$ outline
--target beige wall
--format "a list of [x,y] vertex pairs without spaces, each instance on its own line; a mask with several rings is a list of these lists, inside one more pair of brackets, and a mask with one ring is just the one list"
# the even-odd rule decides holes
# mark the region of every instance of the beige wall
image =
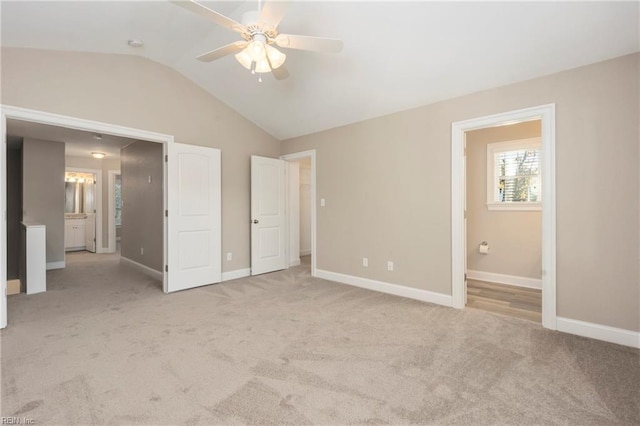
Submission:
[[101,199],[102,207],[102,230],[97,231],[102,233],[102,248],[108,248],[108,222],[109,214],[108,210],[109,192],[108,172],[111,170],[120,170],[120,162],[119,158],[110,158],[106,157],[102,159],[96,159],[91,157],[65,156],[66,167],[93,169],[102,170],[101,180],[102,179],[101,189],[102,193]]
[[162,144],[144,141],[138,141],[127,146],[121,150],[121,159],[122,199],[123,203],[122,218],[121,256],[129,259],[158,271],[163,271],[164,255],[163,251],[164,243],[163,173],[164,165]]
[[[466,132],[467,154],[467,174],[466,178],[467,190],[467,270],[510,275],[537,279],[541,279],[542,273],[541,254],[542,234],[541,211],[489,211],[486,205],[487,199],[487,144],[531,138],[541,136],[541,121],[538,120],[511,125],[494,127]],[[479,254],[477,246],[486,240],[490,247],[490,254]]]
[[275,139],[177,72],[152,61],[134,56],[50,51],[32,49],[2,48],[2,80],[1,103],[173,135],[178,142],[215,147],[222,150],[222,253],[233,252],[233,261],[222,261],[223,272],[250,267],[250,262],[250,195],[250,154],[277,157],[280,153],[280,142]]
[[65,171],[64,148],[63,143],[24,138],[23,143],[23,220],[40,223],[46,226],[46,263],[65,261],[64,238],[64,210],[65,190],[64,175]]
[[[451,122],[556,102],[557,266],[557,312],[559,316],[632,330],[640,330],[639,241],[639,55],[635,54],[541,78],[478,93],[282,142],[284,154],[317,148],[317,180],[318,198],[326,198],[326,206],[318,209],[318,268],[326,270],[384,281],[451,295]],[[395,272],[387,272],[384,267],[387,260],[395,261]],[[370,268],[361,267],[362,256],[369,257]]]

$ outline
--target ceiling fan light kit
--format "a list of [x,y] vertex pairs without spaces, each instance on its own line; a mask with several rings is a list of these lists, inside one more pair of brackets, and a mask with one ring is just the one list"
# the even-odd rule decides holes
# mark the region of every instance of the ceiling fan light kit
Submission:
[[282,34],[278,33],[277,28],[287,8],[289,1],[270,1],[265,3],[261,11],[252,11],[244,13],[241,24],[193,0],[169,0],[173,3],[202,16],[226,28],[239,33],[244,40],[235,42],[198,56],[198,61],[209,62],[234,53],[239,63],[254,74],[272,73],[277,80],[288,78],[288,72],[283,65],[286,60],[286,55],[272,45],[283,48],[334,53],[341,51],[343,44],[341,40],[327,38]]

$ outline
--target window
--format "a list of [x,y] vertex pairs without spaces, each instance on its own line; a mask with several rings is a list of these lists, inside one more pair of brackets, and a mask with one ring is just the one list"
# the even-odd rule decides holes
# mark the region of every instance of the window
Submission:
[[540,166],[541,138],[534,138],[521,140],[488,144],[487,149],[487,209],[492,210],[541,210],[541,173]]

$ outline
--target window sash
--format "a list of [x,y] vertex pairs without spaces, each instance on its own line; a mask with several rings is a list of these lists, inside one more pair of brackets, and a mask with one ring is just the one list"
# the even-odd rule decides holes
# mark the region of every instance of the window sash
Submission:
[[541,138],[535,138],[522,140],[487,144],[487,206],[502,205],[506,207],[510,205],[515,207],[519,205],[539,206],[542,198],[541,187]]

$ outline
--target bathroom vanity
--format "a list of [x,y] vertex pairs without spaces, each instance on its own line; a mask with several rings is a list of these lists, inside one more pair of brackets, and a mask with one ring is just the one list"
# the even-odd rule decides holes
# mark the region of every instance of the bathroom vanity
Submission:
[[65,214],[65,251],[86,250],[86,227],[87,215],[82,213],[76,214],[72,213],[70,214]]

